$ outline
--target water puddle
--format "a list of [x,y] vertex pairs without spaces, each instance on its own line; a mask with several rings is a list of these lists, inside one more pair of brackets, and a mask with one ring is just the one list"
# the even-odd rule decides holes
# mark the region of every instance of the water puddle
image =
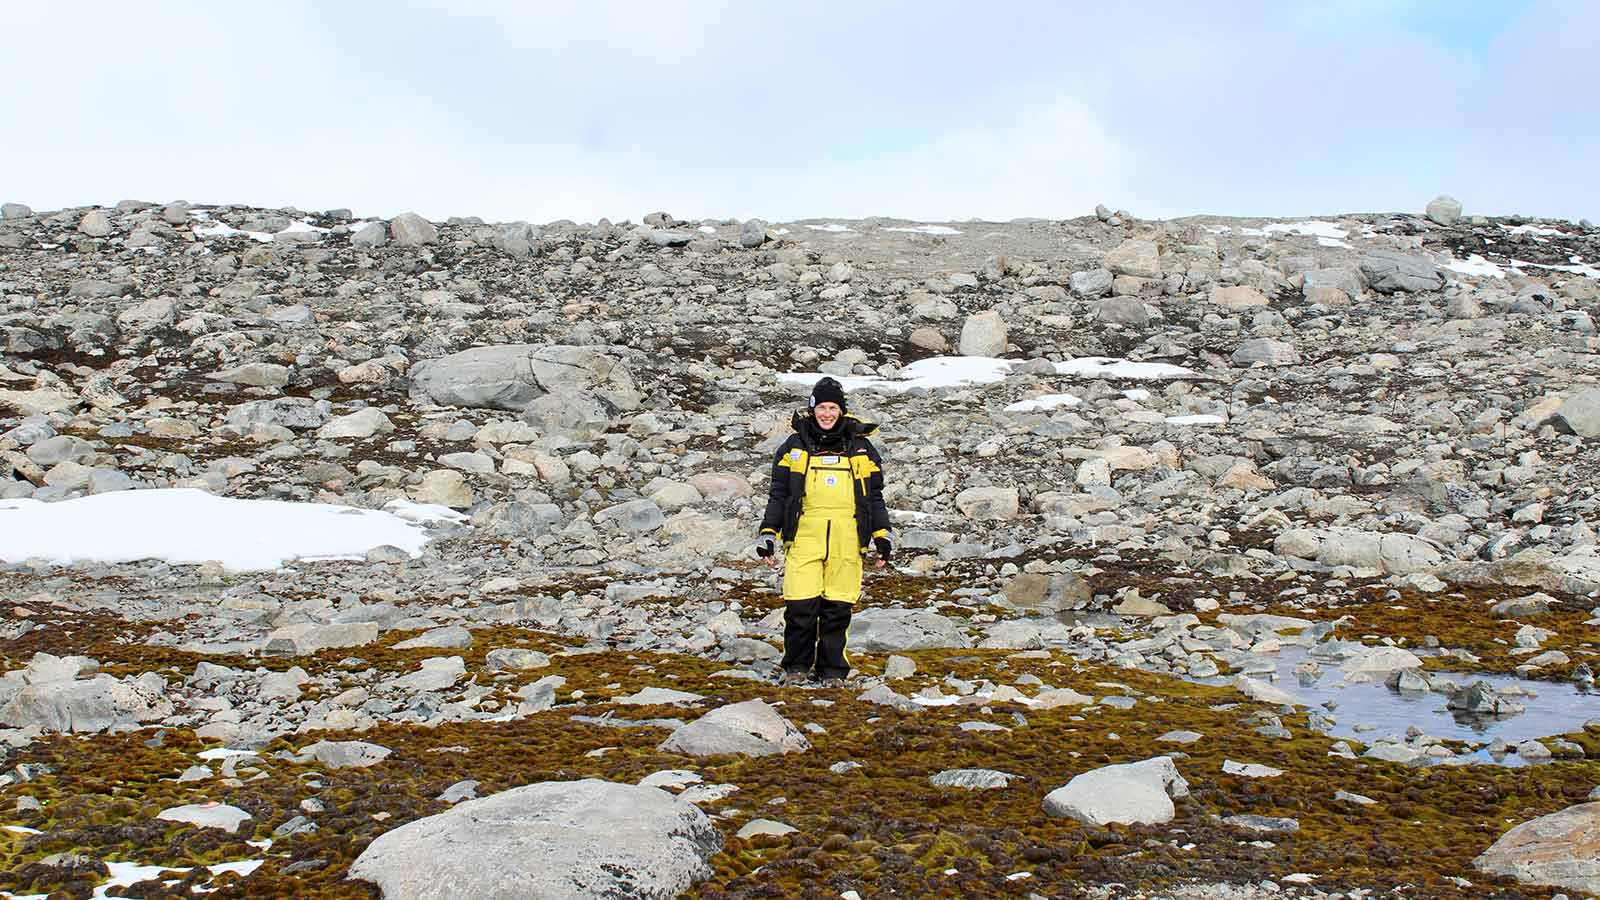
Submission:
[[[1482,680],[1499,692],[1520,695],[1510,697],[1526,710],[1509,716],[1483,716],[1446,709],[1448,695],[1440,692],[1398,692],[1386,686],[1383,679],[1362,683],[1346,682],[1336,659],[1310,652],[1307,648],[1291,645],[1274,654],[1262,654],[1256,658],[1275,665],[1274,671],[1244,673],[1266,681],[1312,709],[1323,712],[1337,722],[1328,733],[1334,737],[1354,739],[1370,745],[1380,740],[1404,740],[1408,728],[1414,725],[1429,736],[1486,745],[1498,738],[1510,745],[1582,730],[1586,721],[1600,718],[1600,692],[1581,692],[1571,683],[1531,681],[1514,677],[1458,673],[1429,673],[1436,680],[1442,679],[1466,686]],[[1498,760],[1484,749],[1461,755],[1470,760],[1516,766],[1528,764],[1513,752]],[[1295,668],[1308,659],[1321,665],[1321,676],[1308,683],[1297,676]],[[1226,684],[1229,678],[1210,678],[1203,683]],[[1329,711],[1323,706],[1329,701],[1336,705]]]

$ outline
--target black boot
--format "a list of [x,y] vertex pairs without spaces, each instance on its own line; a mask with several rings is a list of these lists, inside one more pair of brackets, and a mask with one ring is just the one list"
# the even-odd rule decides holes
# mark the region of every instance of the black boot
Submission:
[[818,638],[819,607],[825,602],[819,597],[809,599],[786,601],[784,617],[785,624],[784,645],[784,654],[781,665],[786,675],[800,674],[808,676],[815,664]]
[[819,619],[817,649],[815,665],[817,677],[823,680],[835,679],[841,680],[849,676],[850,666],[845,655],[845,649],[848,627],[851,620],[853,605],[846,602],[821,600],[818,615]]

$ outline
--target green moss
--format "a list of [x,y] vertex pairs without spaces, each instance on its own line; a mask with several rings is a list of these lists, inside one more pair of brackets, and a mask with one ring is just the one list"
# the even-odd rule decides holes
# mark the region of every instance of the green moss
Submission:
[[[1070,894],[1076,884],[1119,882],[1150,890],[1186,878],[1251,881],[1295,871],[1315,872],[1325,892],[1362,886],[1426,897],[1547,897],[1551,893],[1485,877],[1469,861],[1513,824],[1581,801],[1600,776],[1600,732],[1568,735],[1592,757],[1523,769],[1484,767],[1421,769],[1327,756],[1331,741],[1308,730],[1304,714],[1280,717],[1295,737],[1283,741],[1255,733],[1256,713],[1277,711],[1250,703],[1231,690],[1053,656],[1028,660],[1002,650],[912,651],[919,673],[894,687],[905,694],[953,677],[1011,683],[1024,674],[1095,696],[1122,693],[1139,699],[1132,707],[1034,709],[1003,703],[934,707],[910,715],[861,703],[850,690],[806,691],[709,676],[726,665],[687,656],[610,651],[560,657],[565,642],[535,630],[501,627],[476,631],[474,647],[460,654],[475,672],[491,648],[521,645],[553,654],[550,667],[479,681],[504,702],[517,687],[552,673],[567,678],[558,699],[583,691],[584,706],[551,710],[511,722],[378,727],[358,735],[328,732],[279,738],[250,763],[268,776],[230,786],[217,779],[181,785],[172,780],[205,746],[186,731],[168,731],[162,747],[146,747],[150,733],[49,738],[18,751],[12,763],[42,763],[55,770],[10,791],[38,798],[44,809],[8,817],[45,833],[26,837],[0,831],[0,886],[19,883],[28,865],[61,850],[165,865],[199,865],[263,855],[235,835],[154,820],[161,808],[208,799],[251,811],[254,835],[265,837],[315,796],[328,810],[310,815],[320,830],[277,840],[250,879],[218,879],[218,897],[372,897],[372,887],[343,879],[349,865],[370,841],[391,828],[447,808],[434,797],[459,779],[478,779],[480,796],[542,780],[594,777],[632,783],[661,768],[687,768],[740,791],[704,807],[728,839],[711,863],[714,875],[689,893],[701,897],[834,896],[849,888],[868,896],[966,897]],[[693,718],[704,708],[754,697],[765,698],[798,725],[821,725],[809,753],[775,758],[690,759],[657,751],[665,729],[610,728],[572,721],[571,714]],[[1180,750],[1177,766],[1192,787],[1169,826],[1097,828],[1043,814],[1042,796],[1084,770]],[[117,640],[131,629],[111,618],[88,617],[0,648],[12,660],[38,649],[94,655],[116,672],[172,665],[187,673],[199,657]],[[1403,603],[1426,611],[1418,618],[1385,617],[1386,601],[1319,611],[1263,602],[1264,609],[1315,618],[1351,615],[1340,631],[1414,640],[1433,632],[1448,646],[1463,646],[1477,626],[1452,624],[1445,601],[1423,607],[1409,596]],[[340,673],[349,655],[386,674],[413,670],[422,658],[456,651],[398,651],[398,633],[371,645],[299,658],[215,660],[243,667],[301,665],[314,673]],[[371,769],[330,771],[277,756],[319,739],[361,739],[388,746],[394,755]],[[972,792],[934,788],[926,778],[945,768],[990,767],[1020,776],[1007,789]],[[699,708],[611,706],[608,699],[648,686],[669,686],[709,697]],[[930,591],[956,583],[891,576],[872,582],[874,602],[925,603]],[[1261,836],[1224,825],[1220,818],[1240,813],[1297,818],[1298,834]],[[733,839],[741,824],[764,815],[800,829],[782,838]],[[1227,758],[1284,769],[1280,779],[1243,779],[1221,773]],[[778,606],[775,594],[736,592],[748,616]],[[1182,728],[1205,736],[1179,749],[1156,738]],[[966,732],[957,726],[968,720],[992,721],[1010,732]],[[851,654],[863,671],[880,672],[885,654]],[[1375,806],[1359,806],[1334,800],[1338,789],[1373,797]],[[844,759],[864,764],[858,771],[835,775],[828,766]],[[1154,568],[1142,575],[1153,592],[1165,576]],[[285,865],[321,861],[287,877]],[[1450,877],[1470,878],[1478,887],[1458,889]],[[1557,631],[1576,629],[1559,609]]]

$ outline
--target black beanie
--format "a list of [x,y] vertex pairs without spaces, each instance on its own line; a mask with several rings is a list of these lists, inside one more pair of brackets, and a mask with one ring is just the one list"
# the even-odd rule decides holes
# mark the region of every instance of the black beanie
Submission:
[[832,377],[823,377],[814,386],[812,390],[809,405],[813,410],[819,403],[832,402],[839,406],[842,414],[848,410],[842,385]]

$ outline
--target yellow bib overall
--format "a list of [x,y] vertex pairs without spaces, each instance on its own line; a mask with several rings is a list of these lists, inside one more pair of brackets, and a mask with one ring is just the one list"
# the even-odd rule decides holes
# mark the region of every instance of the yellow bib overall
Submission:
[[820,453],[809,457],[803,503],[793,542],[786,548],[783,593],[785,601],[819,597],[853,604],[862,592],[863,566],[856,521],[855,480],[849,456]]

